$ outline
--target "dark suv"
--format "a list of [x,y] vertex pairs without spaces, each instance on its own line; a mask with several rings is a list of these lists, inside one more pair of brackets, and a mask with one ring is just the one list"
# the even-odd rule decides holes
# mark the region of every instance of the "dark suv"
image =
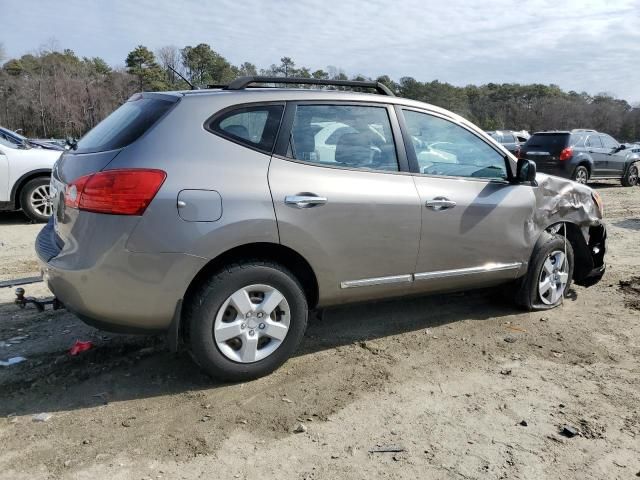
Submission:
[[633,186],[638,184],[638,170],[640,163],[640,146],[621,144],[608,135],[594,130],[576,129],[570,131],[548,131],[535,133],[521,148],[520,156],[535,161],[539,171],[571,179],[577,182],[584,184],[591,180],[602,179],[619,179],[623,186]]

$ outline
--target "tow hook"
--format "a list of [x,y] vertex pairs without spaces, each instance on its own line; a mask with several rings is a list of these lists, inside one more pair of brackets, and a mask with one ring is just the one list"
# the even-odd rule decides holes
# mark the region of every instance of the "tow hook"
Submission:
[[24,309],[26,305],[30,303],[34,305],[39,312],[44,312],[46,305],[51,305],[53,310],[56,310],[64,308],[64,305],[56,298],[49,300],[39,300],[33,297],[25,297],[25,289],[20,287],[15,290],[16,300],[15,298],[14,302],[20,308]]

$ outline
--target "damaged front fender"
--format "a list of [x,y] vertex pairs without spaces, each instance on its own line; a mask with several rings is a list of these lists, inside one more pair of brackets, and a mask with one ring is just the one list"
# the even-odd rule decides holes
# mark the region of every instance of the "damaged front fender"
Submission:
[[603,213],[598,194],[588,187],[566,179],[539,173],[536,177],[538,186],[533,189],[536,200],[536,207],[528,226],[535,239],[533,243],[537,242],[543,232],[548,231],[566,236],[573,248],[575,256],[574,279],[575,283],[585,286],[593,285],[599,281],[605,270],[604,257],[606,249],[606,229],[602,220]]

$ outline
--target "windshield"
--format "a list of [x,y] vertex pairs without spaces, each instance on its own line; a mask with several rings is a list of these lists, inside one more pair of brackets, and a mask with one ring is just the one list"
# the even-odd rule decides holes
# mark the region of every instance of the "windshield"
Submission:
[[77,153],[88,153],[112,150],[125,147],[136,140],[150,128],[175,102],[151,97],[144,97],[138,94],[134,96],[128,101],[112,113],[80,139],[77,145]]

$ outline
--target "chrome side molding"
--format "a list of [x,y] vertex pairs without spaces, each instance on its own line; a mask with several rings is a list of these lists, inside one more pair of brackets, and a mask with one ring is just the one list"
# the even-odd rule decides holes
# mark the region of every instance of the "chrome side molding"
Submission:
[[389,284],[404,283],[409,283],[413,281],[413,275],[409,274],[404,275],[400,275],[384,277],[370,278],[358,280],[343,281],[340,285],[342,289],[348,288],[361,287]]
[[414,280],[425,280],[475,274],[489,273],[493,272],[516,269],[520,268],[523,262],[513,262],[511,263],[491,263],[478,267],[474,267],[459,269],[437,271],[417,273],[414,276]]
[[369,278],[357,280],[343,281],[340,285],[341,289],[349,288],[373,286],[380,285],[404,283],[411,283],[415,281],[429,280],[443,278],[479,274],[518,269],[522,266],[522,262],[513,262],[511,263],[489,263],[482,266],[459,269],[445,270],[383,277]]

